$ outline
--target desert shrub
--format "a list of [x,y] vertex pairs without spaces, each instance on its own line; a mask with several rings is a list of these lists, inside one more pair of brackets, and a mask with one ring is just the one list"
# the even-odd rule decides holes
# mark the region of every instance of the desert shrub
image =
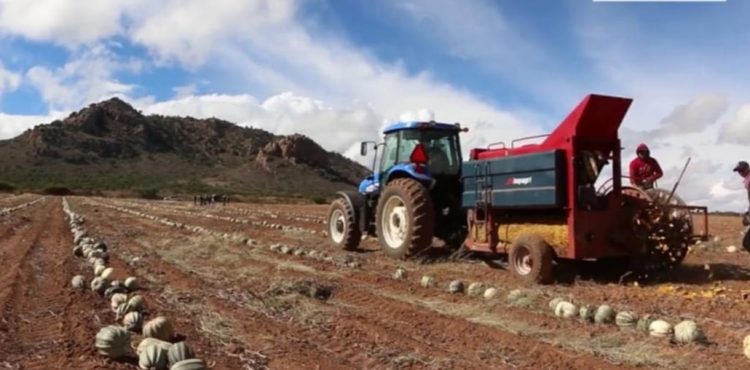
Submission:
[[326,199],[324,197],[316,196],[311,199],[314,204],[326,204],[328,203]]
[[148,199],[153,200],[160,199],[159,194],[159,190],[154,188],[147,188],[145,189],[141,189],[137,190],[138,196],[144,199]]
[[52,187],[43,188],[42,193],[48,195],[55,195],[59,196],[70,195],[73,193],[69,188],[60,186],[50,186]]
[[0,192],[13,192],[16,190],[15,186],[12,185],[8,183],[2,182],[0,182]]

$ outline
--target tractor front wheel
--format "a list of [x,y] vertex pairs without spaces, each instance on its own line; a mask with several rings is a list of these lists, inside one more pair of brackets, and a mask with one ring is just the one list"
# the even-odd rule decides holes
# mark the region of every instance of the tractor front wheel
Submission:
[[427,248],[431,245],[434,229],[434,209],[428,190],[420,183],[415,180],[407,178],[402,178],[391,181],[381,195],[378,204],[376,214],[376,227],[379,241],[384,250],[384,253],[393,258],[405,259]]
[[509,262],[512,272],[524,281],[529,283],[546,284],[552,282],[554,252],[541,236],[532,234],[520,235],[513,243],[509,255]]
[[331,243],[336,247],[348,250],[354,250],[358,247],[361,240],[361,232],[356,223],[355,211],[350,203],[341,198],[338,198],[331,204],[327,218],[328,222],[328,232]]

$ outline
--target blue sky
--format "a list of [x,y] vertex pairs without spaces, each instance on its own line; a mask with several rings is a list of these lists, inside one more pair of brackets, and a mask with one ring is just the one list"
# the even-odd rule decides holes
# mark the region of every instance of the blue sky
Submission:
[[121,96],[144,112],[222,118],[282,134],[302,132],[328,148],[355,157],[357,141],[374,138],[389,121],[433,114],[437,120],[463,123],[472,129],[462,140],[467,148],[550,131],[584,95],[591,92],[633,97],[634,102],[621,131],[627,159],[638,142],[647,141],[668,172],[663,185],[670,186],[688,155],[693,159],[680,193],[689,201],[735,211],[747,206],[738,178],[730,171],[734,161],[750,158],[750,95],[746,86],[750,61],[750,5],[734,0],[718,3],[596,3],[590,0],[464,1],[430,0],[345,1],[341,0],[157,0],[32,0],[22,1],[0,0],[0,138],[12,137],[23,130],[111,96]]

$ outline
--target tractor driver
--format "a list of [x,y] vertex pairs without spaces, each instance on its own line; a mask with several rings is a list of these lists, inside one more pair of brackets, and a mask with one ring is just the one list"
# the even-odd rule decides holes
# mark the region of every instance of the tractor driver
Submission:
[[650,149],[644,144],[640,144],[636,150],[637,157],[630,162],[630,171],[629,176],[631,184],[645,190],[653,188],[655,181],[663,176],[663,172],[657,160],[650,156]]

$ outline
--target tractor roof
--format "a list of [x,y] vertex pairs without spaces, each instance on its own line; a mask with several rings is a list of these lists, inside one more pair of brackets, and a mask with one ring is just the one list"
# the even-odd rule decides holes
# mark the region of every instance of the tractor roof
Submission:
[[442,130],[455,131],[460,131],[461,129],[460,125],[458,124],[439,123],[432,121],[427,122],[425,121],[400,121],[392,124],[386,127],[383,134],[387,134],[396,131],[414,129]]

